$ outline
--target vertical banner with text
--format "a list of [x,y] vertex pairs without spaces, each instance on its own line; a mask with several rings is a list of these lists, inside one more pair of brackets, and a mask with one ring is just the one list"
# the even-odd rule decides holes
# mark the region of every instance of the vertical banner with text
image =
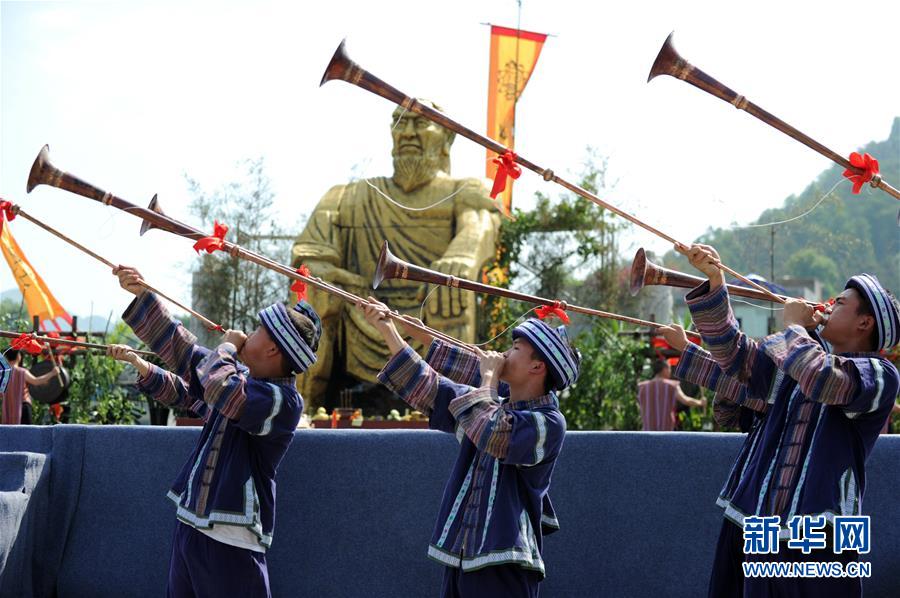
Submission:
[[[487,136],[512,150],[514,146],[515,128],[515,107],[534,69],[547,35],[515,29],[496,26],[491,26],[490,62],[488,100]],[[497,170],[497,165],[492,161],[497,155],[488,149],[486,161],[486,177],[493,179]],[[502,204],[505,211],[510,214],[512,198],[512,180],[510,180],[502,194]]]

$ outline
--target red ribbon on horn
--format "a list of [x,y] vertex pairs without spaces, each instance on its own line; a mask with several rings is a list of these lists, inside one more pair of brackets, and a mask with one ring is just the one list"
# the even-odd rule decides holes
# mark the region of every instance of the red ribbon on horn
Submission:
[[543,320],[552,315],[557,317],[565,324],[569,324],[570,320],[569,316],[565,311],[560,301],[556,301],[551,305],[540,306],[534,310],[539,319]]
[[828,307],[833,305],[835,302],[835,298],[831,298],[823,303],[814,306],[814,312],[824,312]]
[[[307,284],[303,281],[299,280],[295,280],[289,289],[297,294],[297,302],[306,299],[307,295]],[[310,276],[310,272],[307,266],[301,263],[301,266],[296,270],[298,274],[308,277]]]
[[10,221],[16,218],[16,213],[14,210],[14,203],[4,200],[0,200],[0,210],[2,210],[5,217],[6,221]]
[[521,168],[516,162],[516,156],[513,152],[508,150],[503,154],[492,160],[498,167],[494,179],[490,197],[494,200],[498,194],[503,192],[506,187],[507,177],[514,179],[518,179],[521,174]]
[[26,333],[23,333],[11,342],[11,348],[17,350],[23,350],[33,355],[37,355],[41,353],[44,346],[30,335]]
[[[2,231],[2,228],[6,221],[11,221],[17,216],[13,208],[15,205],[8,201],[0,199],[0,211],[2,211],[2,216],[0,216],[0,231]],[[5,221],[3,217],[4,217],[5,215]]]
[[874,175],[879,174],[879,165],[877,160],[868,153],[861,155],[856,152],[852,152],[848,158],[852,166],[858,169],[862,169],[864,171],[861,175],[850,169],[846,169],[842,175],[853,183],[852,194],[859,194],[862,186],[871,181]]
[[201,238],[192,246],[198,254],[204,250],[210,254],[217,250],[222,250],[224,246],[224,238],[229,228],[226,224],[220,224],[216,219],[214,222],[214,230],[213,235]]

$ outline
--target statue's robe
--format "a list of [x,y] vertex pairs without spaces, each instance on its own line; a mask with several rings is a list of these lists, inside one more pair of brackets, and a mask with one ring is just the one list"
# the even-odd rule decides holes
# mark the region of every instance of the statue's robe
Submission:
[[[411,263],[427,267],[441,258],[467,261],[474,265],[468,276],[477,276],[481,266],[494,252],[498,223],[496,211],[485,187],[478,179],[455,179],[440,175],[424,186],[407,194],[388,177],[379,177],[363,180],[333,187],[323,196],[293,248],[293,265],[309,264],[313,275],[321,275],[317,265],[324,263],[360,275],[359,285],[337,284],[342,288],[363,297],[372,295],[399,312],[420,317],[420,307],[425,297],[424,284],[414,281],[386,280],[374,291],[371,285],[383,240],[387,240],[395,256]],[[324,332],[317,365],[301,379],[302,393],[312,400],[323,391],[331,375],[343,371],[361,381],[373,382],[390,355],[381,335],[367,323],[359,310],[341,299],[310,288],[309,299],[323,320]],[[475,336],[475,301],[469,300],[463,313],[457,317],[447,314],[423,318],[429,323],[471,342]],[[413,211],[398,207],[380,195],[376,188],[402,205],[415,208],[428,206],[454,193],[453,197],[427,210]]]

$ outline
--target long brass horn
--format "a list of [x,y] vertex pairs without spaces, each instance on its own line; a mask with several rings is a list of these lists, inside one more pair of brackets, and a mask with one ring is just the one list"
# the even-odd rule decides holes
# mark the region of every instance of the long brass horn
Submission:
[[[632,263],[630,278],[630,292],[633,297],[645,286],[658,285],[680,288],[694,288],[706,280],[703,278],[667,268],[656,264],[648,259],[644,249],[639,248]],[[726,284],[729,294],[759,300],[773,302],[771,297],[754,289],[731,284]],[[816,306],[821,305],[816,302],[805,300],[808,304]],[[786,301],[789,297],[782,295],[777,295]]]
[[409,263],[391,253],[388,242],[384,240],[373,280],[373,287],[377,288],[384,280],[391,279],[411,280],[431,284],[463,289],[507,298],[544,306],[553,306],[559,303],[564,310],[616,320],[651,328],[660,328],[663,324],[581,306],[565,304],[552,300],[445,274],[434,270]]
[[[509,159],[541,176],[546,181],[551,181],[650,232],[681,248],[687,245],[630,214],[601,199],[596,195],[576,184],[556,175],[551,169],[543,168],[516,154],[504,146],[475,132],[429,106],[422,103],[398,90],[372,74],[350,59],[345,49],[345,43],[343,40],[335,52],[323,75],[320,85],[335,79],[343,80],[397,104],[406,110],[418,114],[431,121]],[[763,292],[768,290],[721,263],[717,265],[724,271]]]
[[[49,160],[49,148],[46,144],[39,153],[32,167],[27,188],[29,192],[39,184],[47,184],[115,207],[151,223],[154,227],[195,241],[206,237],[206,234],[194,228],[164,214],[159,210],[142,208],[86,182],[53,166]],[[263,255],[253,252],[226,240],[222,249],[232,255],[279,273],[293,280],[301,281],[327,293],[334,295],[352,304],[368,304],[367,300],[328,283],[317,277],[299,274],[295,269],[277,262]],[[398,321],[402,321],[404,326],[414,328],[459,347],[469,348],[470,345],[442,332],[404,320],[401,315],[391,311],[388,316]]]
[[[34,188],[42,184],[62,189],[124,210],[128,209],[131,204],[111,194],[106,192],[83,180],[54,166],[49,160],[49,145],[44,145],[35,160],[30,171],[26,187],[26,192],[30,193]],[[154,195],[150,205],[155,211],[156,196]],[[141,235],[146,231],[142,225]],[[148,229],[153,227],[148,225]]]
[[[674,32],[669,34],[651,68],[647,82],[660,75],[668,75],[684,81],[748,113],[819,153],[852,172],[863,174],[863,170],[853,166],[848,159],[836,153],[827,147],[756,105],[744,96],[737,93],[686,60],[677,52],[672,42]],[[900,191],[885,182],[880,174],[875,174],[870,181],[870,186],[881,189],[896,199],[900,200]]]

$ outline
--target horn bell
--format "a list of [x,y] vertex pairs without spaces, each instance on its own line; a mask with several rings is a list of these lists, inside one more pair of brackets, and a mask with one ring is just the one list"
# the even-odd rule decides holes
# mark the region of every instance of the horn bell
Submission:
[[639,248],[633,260],[630,277],[630,295],[635,297],[644,285],[644,279],[647,267],[647,260],[644,248]]
[[[148,206],[148,209],[161,215],[165,215],[158,201],[157,194],[154,194]],[[140,229],[140,236],[143,236],[148,231],[157,227],[147,220],[143,220]]]
[[675,65],[679,62],[683,62],[682,58],[674,47],[673,42],[674,31],[668,35],[655,60],[652,66],[648,76],[647,82],[660,75],[674,75],[675,69]]
[[320,86],[333,79],[339,79],[346,80],[346,74],[355,64],[349,57],[345,49],[346,37],[340,43],[327,66],[320,82]]
[[384,239],[378,261],[374,273],[372,285],[373,289],[377,289],[382,282],[387,278],[391,278],[391,269],[396,262],[396,258],[390,251],[388,241]]
[[633,260],[630,278],[630,291],[633,296],[644,287],[657,285],[681,288],[692,288],[703,282],[702,278],[666,268],[654,263],[647,258],[645,250],[641,247],[637,252]]
[[48,171],[56,170],[54,166],[50,163],[49,156],[49,145],[45,144],[35,159],[29,174],[26,187],[26,192],[29,193],[37,186],[41,184],[45,184]]

